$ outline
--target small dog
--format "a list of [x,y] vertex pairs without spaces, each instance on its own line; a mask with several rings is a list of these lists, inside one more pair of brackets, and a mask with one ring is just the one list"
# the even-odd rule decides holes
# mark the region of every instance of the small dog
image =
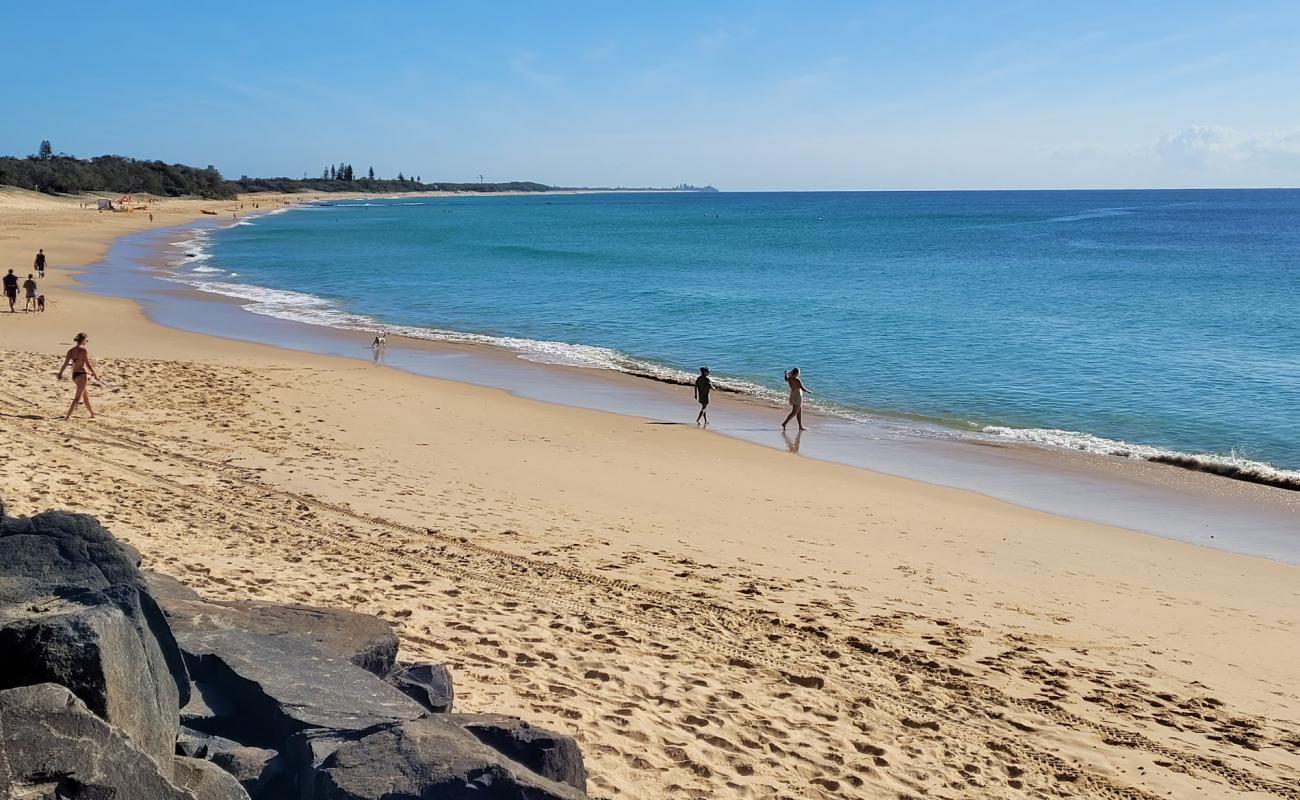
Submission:
[[386,330],[376,335],[370,346],[372,350],[379,351],[386,349]]
[[45,297],[43,294],[37,296],[36,302],[37,308],[37,312],[45,312]]

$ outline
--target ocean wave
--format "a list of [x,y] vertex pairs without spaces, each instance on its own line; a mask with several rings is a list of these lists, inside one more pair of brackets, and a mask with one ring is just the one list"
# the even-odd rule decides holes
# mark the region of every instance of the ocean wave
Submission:
[[[660,363],[634,357],[615,349],[602,346],[456,331],[427,327],[388,324],[369,316],[348,311],[332,300],[308,293],[263,287],[249,284],[191,277],[192,273],[223,271],[216,268],[200,267],[170,279],[201,291],[247,301],[243,308],[249,312],[302,323],[354,331],[384,330],[395,336],[452,343],[486,345],[515,352],[520,358],[538,363],[584,368],[605,369],[666,383],[690,386],[697,374]],[[735,379],[714,379],[715,389],[778,403],[784,400],[784,394],[753,382]],[[821,410],[836,413],[835,409],[823,406]],[[849,413],[837,413],[847,418]]]
[[1123,208],[1104,208],[1042,220],[1041,223],[1057,223],[1079,221],[1129,215],[1136,213],[1137,209],[1132,207]]
[[[225,278],[237,277],[237,273],[200,265],[168,279],[202,291],[246,301],[242,307],[249,312],[300,323],[368,333],[382,330],[399,337],[460,344],[484,345],[514,352],[523,360],[563,366],[609,370],[666,383],[689,387],[697,374],[664,363],[636,357],[609,347],[386,323],[371,316],[348,311],[338,301],[312,294],[230,281],[196,277],[194,273],[212,274],[226,271]],[[1021,443],[1152,462],[1290,490],[1300,490],[1300,471],[1285,470],[1232,454],[1183,453],[1149,445],[1129,443],[1080,432],[1054,429],[990,426],[964,431],[934,423],[905,424],[906,416],[895,420],[908,435],[928,438],[965,439],[982,436]],[[714,378],[716,389],[777,405],[786,402],[786,392],[743,379]],[[876,426],[891,420],[861,409],[810,399],[805,404],[819,412],[852,422],[870,423]],[[204,257],[210,256],[197,236],[188,246],[200,249]],[[181,260],[193,264],[194,258]]]
[[987,426],[982,429],[983,434],[1022,443],[1035,444],[1163,464],[1283,489],[1300,490],[1300,471],[1279,469],[1271,465],[1232,454],[1224,455],[1208,453],[1185,453],[1158,447],[1113,440],[1087,433],[1054,429],[1024,429],[1001,426]]

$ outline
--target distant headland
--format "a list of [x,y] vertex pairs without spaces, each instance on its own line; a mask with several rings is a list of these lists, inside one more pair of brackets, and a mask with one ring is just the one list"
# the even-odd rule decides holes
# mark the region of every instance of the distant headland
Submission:
[[442,181],[424,182],[420,175],[410,176],[400,172],[393,178],[378,177],[372,167],[359,174],[350,163],[331,164],[322,169],[320,176],[253,178],[243,174],[239,179],[227,179],[213,166],[199,167],[113,155],[106,155],[85,159],[62,153],[55,154],[49,140],[41,142],[38,153],[24,157],[0,156],[0,184],[55,195],[89,192],[140,193],[175,197],[191,195],[210,199],[224,199],[251,192],[302,193],[348,192],[353,193],[444,192],[494,193],[597,191],[682,191],[717,192],[713,186],[696,187],[685,183],[669,188],[645,187],[589,187],[555,186],[529,181],[485,182],[448,182]]

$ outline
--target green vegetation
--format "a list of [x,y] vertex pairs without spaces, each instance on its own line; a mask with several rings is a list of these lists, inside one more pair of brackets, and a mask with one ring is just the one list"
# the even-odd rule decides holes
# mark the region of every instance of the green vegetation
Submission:
[[[381,193],[433,191],[497,193],[502,192],[545,192],[559,189],[541,183],[516,181],[497,183],[480,182],[460,183],[437,182],[424,183],[419,176],[408,178],[399,172],[396,179],[378,179],[372,166],[363,178],[355,178],[352,165],[343,163],[326,167],[319,178],[251,178],[243,176],[237,180],[226,180],[214,166],[203,168],[110,155],[81,159],[65,154],[55,154],[49,140],[40,142],[38,154],[25,157],[0,156],[0,183],[49,194],[75,194],[85,192],[110,192],[120,194],[147,193],[162,196],[196,196],[222,200],[245,192],[306,193],[350,192]],[[709,187],[699,188],[682,186],[697,191],[717,191]]]
[[48,141],[43,141],[40,148],[40,154],[24,158],[0,157],[0,185],[10,185],[51,194],[73,194],[82,192],[103,191],[125,194],[145,192],[165,196],[195,195],[212,198],[232,197],[235,191],[214,167],[200,168],[157,161],[141,161],[125,157],[108,155],[85,160],[62,154],[54,155]]

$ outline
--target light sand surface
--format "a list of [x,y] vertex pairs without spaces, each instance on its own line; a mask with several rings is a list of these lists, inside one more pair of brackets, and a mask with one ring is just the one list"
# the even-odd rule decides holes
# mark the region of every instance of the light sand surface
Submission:
[[[415,376],[364,362],[308,355],[159,328],[129,302],[73,292],[65,265],[92,263],[112,237],[145,227],[145,216],[78,211],[77,204],[13,192],[0,196],[0,268],[27,273],[37,246],[51,257],[45,316],[0,314],[0,495],[14,514],[64,507],[93,514],[144,553],[147,564],[216,597],[252,596],[344,607],[382,615],[399,627],[405,657],[446,661],[454,671],[460,710],[514,713],[579,737],[589,761],[592,796],[627,798],[1300,797],[1300,568],[1038,513],[972,494],[805,459],[689,428],[523,400],[494,390]],[[85,329],[103,375],[126,390],[93,395],[100,419],[60,422],[72,389],[52,377],[72,335]],[[159,226],[232,205],[171,200],[155,214]]]

